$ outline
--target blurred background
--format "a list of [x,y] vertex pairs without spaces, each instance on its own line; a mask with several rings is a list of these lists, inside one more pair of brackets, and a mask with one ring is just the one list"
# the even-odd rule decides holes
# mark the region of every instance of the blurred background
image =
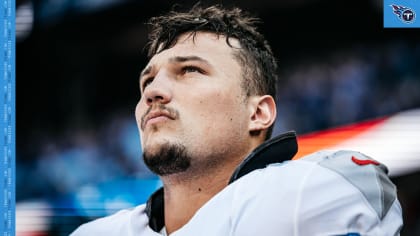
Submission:
[[[16,163],[16,200],[17,234],[22,236],[67,235],[80,224],[145,202],[150,194],[162,184],[143,164],[139,137],[134,117],[134,108],[139,98],[138,77],[147,62],[144,51],[147,38],[146,19],[169,11],[176,2],[180,10],[193,5],[197,1],[91,0],[16,0],[16,105],[17,158]],[[200,1],[204,3],[221,3],[227,6],[238,6],[263,19],[260,29],[270,43],[279,62],[278,113],[274,134],[289,130],[296,130],[299,136],[372,119],[391,117],[402,112],[420,109],[420,33],[418,29],[383,29],[383,1],[371,0],[358,0],[347,2],[328,0],[238,0],[221,1]],[[401,235],[420,235],[420,174],[419,155],[409,170],[390,176],[397,185],[404,212],[405,224]],[[408,139],[420,138],[418,128]],[[415,116],[414,122],[420,122],[420,116]]]

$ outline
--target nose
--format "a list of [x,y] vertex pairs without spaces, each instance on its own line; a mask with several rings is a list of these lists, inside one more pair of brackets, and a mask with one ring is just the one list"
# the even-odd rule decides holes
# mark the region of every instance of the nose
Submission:
[[144,91],[144,95],[145,101],[148,106],[151,106],[156,103],[162,104],[166,104],[169,103],[172,97],[170,86],[170,82],[169,75],[164,71],[159,71],[155,76],[152,82],[146,87]]

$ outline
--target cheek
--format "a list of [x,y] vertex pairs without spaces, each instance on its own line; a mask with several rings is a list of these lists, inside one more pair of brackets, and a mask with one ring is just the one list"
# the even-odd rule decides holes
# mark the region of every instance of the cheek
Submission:
[[140,145],[143,150],[144,144],[144,142],[143,133],[140,127],[141,127],[141,104],[140,106],[141,101],[141,99],[137,104],[135,108],[135,116],[138,129],[140,137]]
[[141,119],[141,99],[137,104],[135,108],[135,115],[137,123],[138,125],[139,123],[139,122]]
[[200,122],[206,132],[206,130],[217,129],[221,132],[231,130],[241,123],[243,119],[246,115],[244,112],[243,105],[236,97],[225,94],[217,93],[205,100],[200,98],[196,106],[201,106],[195,110],[200,111],[197,115],[200,117]]
[[140,100],[137,104],[135,108],[135,116],[137,125],[140,132],[141,135],[141,124],[142,116],[145,114],[146,110],[146,106],[142,100]]

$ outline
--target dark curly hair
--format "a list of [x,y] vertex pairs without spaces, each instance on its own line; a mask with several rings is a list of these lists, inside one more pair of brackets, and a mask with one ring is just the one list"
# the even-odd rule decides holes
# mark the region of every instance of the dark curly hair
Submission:
[[[220,5],[216,5],[204,8],[200,4],[196,4],[189,11],[185,12],[171,11],[165,15],[151,18],[148,23],[151,27],[151,31],[149,35],[148,52],[148,56],[151,57],[156,54],[175,45],[179,36],[185,33],[190,33],[194,36],[197,32],[209,32],[226,37],[226,43],[233,48],[228,39],[233,38],[238,40],[241,46],[240,50],[235,50],[234,56],[238,61],[242,68],[243,79],[241,84],[247,96],[268,94],[275,98],[276,94],[277,64],[270,47],[262,34],[258,32],[256,24],[260,23],[259,19],[238,8],[226,9]],[[273,125],[268,130],[266,138],[271,136]]]

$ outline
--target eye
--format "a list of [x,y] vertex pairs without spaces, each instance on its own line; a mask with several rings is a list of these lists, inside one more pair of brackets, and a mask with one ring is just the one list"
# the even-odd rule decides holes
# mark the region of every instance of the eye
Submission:
[[154,77],[151,77],[144,79],[141,85],[142,90],[144,90],[147,86],[153,82]]
[[192,73],[197,72],[203,74],[204,72],[201,68],[194,66],[184,66],[183,68],[182,66],[182,71],[184,74],[187,73]]

